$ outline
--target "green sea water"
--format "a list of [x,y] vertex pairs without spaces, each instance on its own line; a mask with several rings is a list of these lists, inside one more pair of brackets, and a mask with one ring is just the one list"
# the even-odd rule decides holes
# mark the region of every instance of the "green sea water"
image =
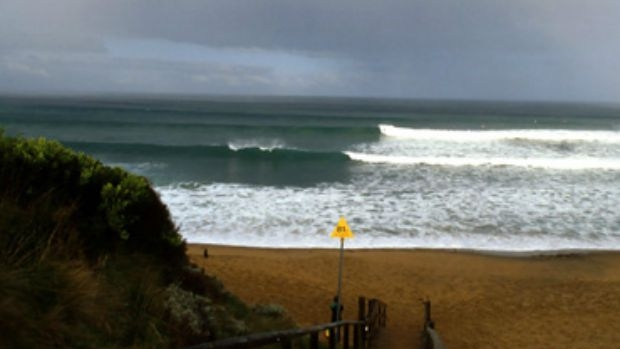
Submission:
[[521,251],[569,249],[620,249],[620,107],[612,105],[541,103],[386,100],[374,99],[211,97],[177,97],[167,96],[109,97],[0,97],[0,126],[7,134],[54,138],[74,149],[91,154],[105,162],[148,176],[168,205],[187,240],[256,246],[329,247],[335,244],[326,236],[341,214],[347,217],[356,233],[352,247],[415,247]]

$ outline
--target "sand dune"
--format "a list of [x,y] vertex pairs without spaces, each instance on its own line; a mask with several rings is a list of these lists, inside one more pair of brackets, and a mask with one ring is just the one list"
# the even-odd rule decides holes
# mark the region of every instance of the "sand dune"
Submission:
[[[423,318],[422,298],[430,298],[433,304],[433,316],[438,330],[448,348],[614,348],[620,344],[620,253],[575,254],[563,256],[515,257],[493,256],[462,252],[407,250],[346,250],[343,289],[345,319],[355,317],[357,296],[380,298],[388,304],[388,326],[382,334],[377,347],[392,348],[413,348],[417,346]],[[291,316],[302,326],[328,322],[330,300],[337,290],[338,250],[257,249],[216,246],[190,245],[188,251],[193,261],[223,281],[226,287],[249,303],[278,303],[287,308]],[[202,255],[203,247],[208,247],[210,258],[204,259]]]

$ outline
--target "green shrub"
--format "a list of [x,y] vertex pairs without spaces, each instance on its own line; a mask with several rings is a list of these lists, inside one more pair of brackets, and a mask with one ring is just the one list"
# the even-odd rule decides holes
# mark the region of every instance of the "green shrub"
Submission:
[[166,311],[163,305],[163,289],[187,263],[184,244],[171,219],[167,209],[145,178],[133,175],[119,168],[111,168],[84,154],[73,152],[55,141],[5,137],[0,130],[0,286],[0,342],[14,348],[49,347],[166,347],[175,335],[163,321]]
[[275,315],[284,311],[274,306],[257,307],[254,312],[235,296],[226,291],[220,281],[189,264],[185,251],[185,244],[171,219],[168,211],[146,178],[130,174],[122,169],[109,167],[87,155],[71,151],[55,141],[6,137],[0,129],[0,342],[2,347],[21,348],[163,348],[188,346],[208,340],[277,328],[290,328],[292,321]]
[[[48,204],[54,207],[64,207],[72,210],[70,224],[75,225],[80,234],[86,256],[93,261],[108,253],[120,249],[151,254],[165,254],[171,263],[178,265],[186,264],[185,249],[183,241],[171,219],[168,211],[146,178],[131,174],[119,168],[111,168],[84,154],[74,152],[64,147],[60,143],[43,139],[28,139],[7,137],[0,133],[0,194],[11,199],[21,207],[26,208],[42,198],[49,197]],[[49,233],[50,229],[42,229],[40,234],[45,235]]]

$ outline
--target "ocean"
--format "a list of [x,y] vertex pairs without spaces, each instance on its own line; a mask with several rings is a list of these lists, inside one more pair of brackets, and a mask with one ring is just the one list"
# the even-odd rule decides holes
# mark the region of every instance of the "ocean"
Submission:
[[306,247],[339,248],[339,241],[328,237],[342,215],[347,219],[355,237],[346,241],[346,248],[437,248],[497,251],[620,250],[620,106],[596,104],[386,100],[376,99],[265,97],[191,97],[153,96],[131,97],[109,96],[72,98],[0,97],[0,126],[7,134],[53,138],[76,150],[91,154],[105,163],[147,176],[168,206],[183,236],[190,242],[268,247]]

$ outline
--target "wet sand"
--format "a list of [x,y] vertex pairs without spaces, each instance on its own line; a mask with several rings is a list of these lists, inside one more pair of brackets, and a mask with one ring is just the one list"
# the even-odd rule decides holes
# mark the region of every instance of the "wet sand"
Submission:
[[[377,348],[416,348],[423,320],[423,308],[420,299],[430,299],[436,327],[448,349],[469,348],[612,348],[620,346],[620,253],[569,254],[554,256],[510,256],[486,255],[468,252],[413,250],[345,250],[343,286],[344,319],[356,319],[357,296],[380,299],[387,303],[388,324],[377,343]],[[226,287],[247,303],[275,303],[284,306],[295,321],[302,326],[330,322],[329,304],[337,289],[338,251],[315,249],[263,249],[190,244],[188,250],[191,260],[222,281]],[[205,246],[209,252],[209,258],[202,257]]]

